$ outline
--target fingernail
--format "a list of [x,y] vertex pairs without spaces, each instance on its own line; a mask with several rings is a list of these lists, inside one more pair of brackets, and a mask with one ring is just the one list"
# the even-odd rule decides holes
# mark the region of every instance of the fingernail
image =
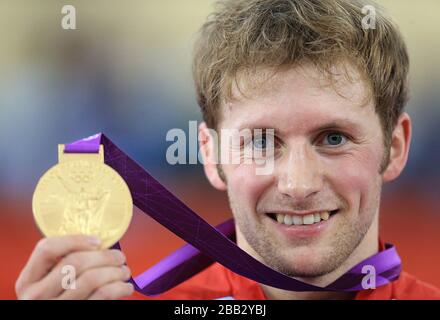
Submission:
[[129,279],[131,275],[131,271],[127,266],[123,266],[124,271],[126,275],[126,278]]
[[114,250],[113,253],[114,257],[119,261],[122,263],[126,262],[125,261],[125,255],[119,250]]
[[97,246],[101,244],[101,241],[99,237],[93,236],[89,236],[88,239],[87,239],[90,244],[94,246]]

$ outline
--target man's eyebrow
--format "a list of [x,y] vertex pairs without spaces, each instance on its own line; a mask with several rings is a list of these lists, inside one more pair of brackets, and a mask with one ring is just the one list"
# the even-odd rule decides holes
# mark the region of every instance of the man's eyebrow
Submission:
[[314,132],[318,132],[330,130],[348,130],[356,132],[360,132],[361,130],[360,124],[356,122],[352,121],[348,119],[341,119],[337,120],[333,120],[329,122],[320,125],[309,131]]
[[[354,133],[359,133],[362,131],[359,123],[348,119],[338,119],[336,120],[331,120],[331,121],[314,126],[309,126],[312,128],[307,129],[307,134],[313,134],[319,132],[331,130],[348,130]],[[274,129],[275,134],[286,135],[292,128],[288,128],[287,130],[277,127],[273,127],[265,125],[260,125],[253,123],[244,123],[240,126],[239,130],[249,129],[252,131],[256,129],[260,129],[265,130],[270,129]]]
[[247,125],[246,123],[239,126],[238,131],[247,130],[254,132],[254,130],[262,130],[264,133],[264,131],[273,129],[276,132],[283,132],[279,128],[271,126],[266,125],[248,124]]

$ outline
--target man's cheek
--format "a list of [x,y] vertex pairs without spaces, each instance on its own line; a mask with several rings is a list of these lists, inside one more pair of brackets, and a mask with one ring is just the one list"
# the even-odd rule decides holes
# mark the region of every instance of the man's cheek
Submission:
[[260,197],[268,187],[272,180],[272,176],[268,175],[256,175],[254,166],[250,165],[239,165],[235,166],[231,166],[227,169],[229,173],[228,178],[228,188],[229,196],[235,199],[235,202],[239,202],[242,206],[251,207],[250,209],[254,210]]
[[350,211],[362,211],[362,209],[370,203],[378,188],[379,175],[378,172],[380,158],[365,154],[354,157],[350,157],[334,163],[328,167],[327,175],[331,185],[335,192],[346,201]]

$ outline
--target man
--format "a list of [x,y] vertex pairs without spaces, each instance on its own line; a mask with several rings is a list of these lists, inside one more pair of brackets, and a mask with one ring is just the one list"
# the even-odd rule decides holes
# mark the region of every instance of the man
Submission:
[[[231,0],[222,2],[203,27],[196,46],[194,72],[198,100],[205,122],[198,127],[206,177],[214,187],[227,192],[236,225],[237,244],[255,258],[281,272],[311,284],[325,287],[356,264],[383,249],[379,236],[378,220],[382,184],[398,177],[406,165],[411,137],[411,118],[403,110],[407,100],[408,57],[405,45],[397,28],[375,5],[374,27],[365,24],[363,10],[367,2],[343,0]],[[119,298],[131,294],[134,288],[124,282],[129,276],[122,253],[112,250],[96,251],[96,239],[75,236],[42,240],[36,247],[17,282],[18,298]],[[237,275],[218,264],[214,265],[158,298],[168,299],[214,299],[227,297],[245,299],[440,299],[440,291],[403,272],[398,280],[386,286],[354,293],[338,292],[293,292],[266,286]],[[273,169],[269,174],[257,175],[255,162],[216,163],[217,144],[210,130],[240,130],[262,128],[262,133],[240,141],[240,150],[220,147],[220,154],[238,153],[243,161],[245,148],[273,148]],[[77,290],[64,290],[60,287],[60,268],[65,264],[73,264],[78,270]],[[274,129],[274,139],[268,139],[268,129]]]

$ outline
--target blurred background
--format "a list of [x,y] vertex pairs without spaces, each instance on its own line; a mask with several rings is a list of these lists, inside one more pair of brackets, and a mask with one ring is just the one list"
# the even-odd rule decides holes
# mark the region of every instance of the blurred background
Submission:
[[[188,120],[201,120],[195,98],[190,69],[192,46],[197,31],[213,7],[213,0],[115,0],[71,1],[0,0],[0,299],[15,299],[14,283],[40,235],[33,221],[31,206],[32,193],[40,175],[57,162],[57,144],[70,142],[102,131],[182,200],[212,224],[217,224],[231,216],[226,197],[208,185],[200,165],[169,165],[164,156],[169,143],[164,137],[170,128],[180,128],[188,132]],[[439,287],[440,241],[440,168],[440,140],[436,136],[440,122],[440,23],[440,1],[383,0],[378,2],[386,7],[400,26],[407,42],[411,58],[411,100],[407,109],[415,122],[411,156],[407,167],[402,177],[385,188],[381,213],[381,238],[397,245],[406,270]],[[134,220],[122,241],[132,271],[136,275],[181,245],[181,240],[141,213],[135,211]],[[66,3],[76,7],[76,30],[65,30],[61,28],[62,8]]]

